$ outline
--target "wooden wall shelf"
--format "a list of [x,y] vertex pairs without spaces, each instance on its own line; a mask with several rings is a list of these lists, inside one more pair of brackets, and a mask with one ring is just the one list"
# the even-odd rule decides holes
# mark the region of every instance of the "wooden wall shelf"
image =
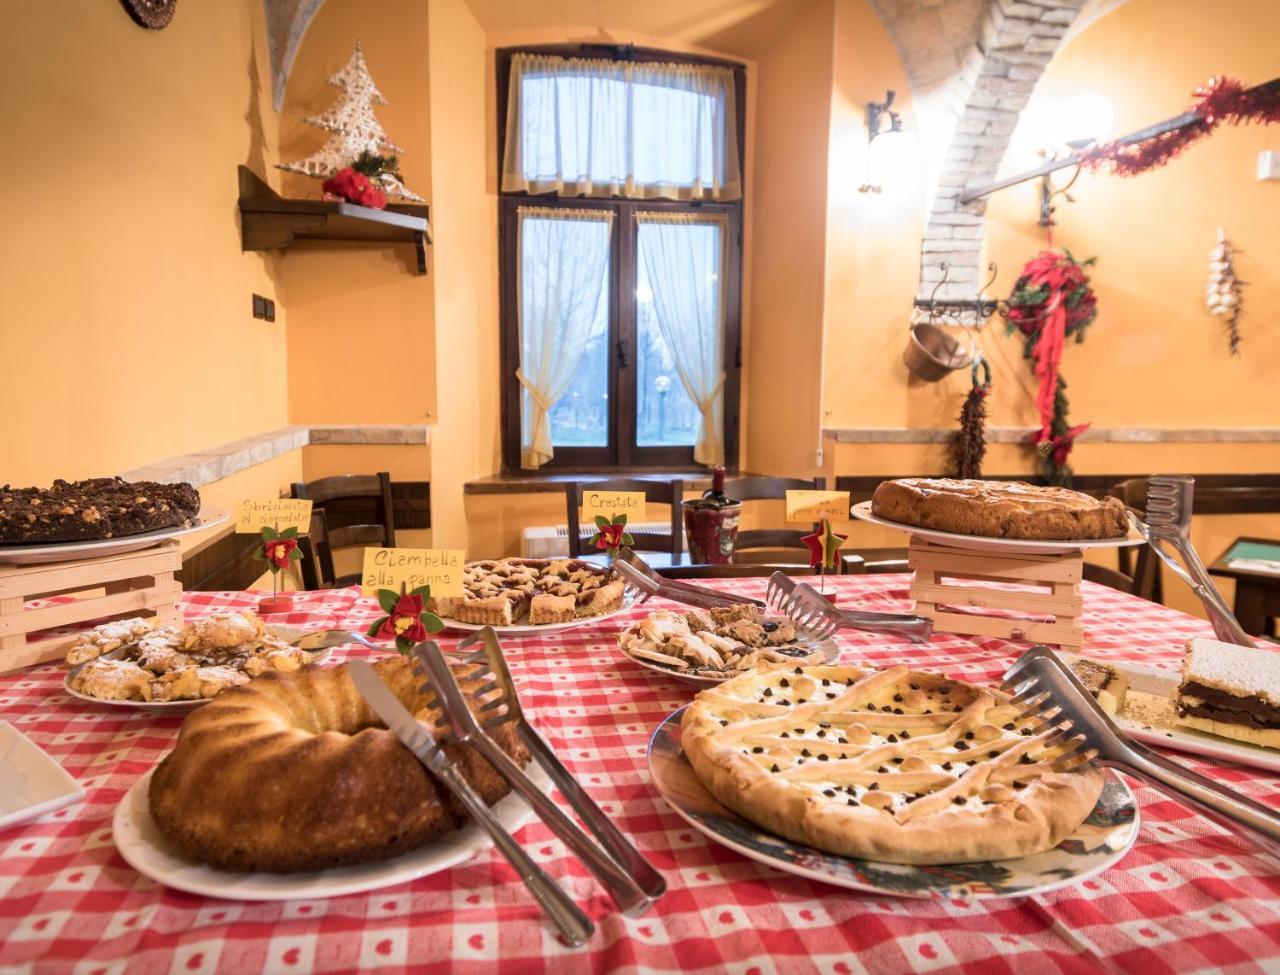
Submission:
[[415,246],[418,273],[427,272],[426,245],[431,240],[427,205],[390,204],[384,211],[336,201],[286,199],[280,196],[247,167],[239,166],[238,171],[242,240],[243,250],[264,250],[287,249],[295,239],[361,242],[409,243]]

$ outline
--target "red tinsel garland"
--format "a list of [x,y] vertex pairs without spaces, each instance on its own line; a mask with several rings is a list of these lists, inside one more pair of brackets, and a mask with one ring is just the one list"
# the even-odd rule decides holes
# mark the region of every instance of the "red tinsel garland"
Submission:
[[1136,143],[1126,144],[1111,142],[1096,146],[1081,154],[1081,167],[1091,170],[1106,168],[1117,175],[1130,176],[1164,165],[1194,142],[1209,134],[1223,121],[1235,125],[1249,123],[1280,124],[1280,84],[1270,83],[1249,89],[1234,79],[1216,77],[1195,91],[1197,102],[1189,109],[1199,117],[1189,124]]

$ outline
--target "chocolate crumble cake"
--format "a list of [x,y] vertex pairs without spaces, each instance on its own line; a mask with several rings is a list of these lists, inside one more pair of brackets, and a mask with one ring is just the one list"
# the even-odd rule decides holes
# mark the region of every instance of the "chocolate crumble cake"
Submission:
[[0,544],[38,544],[52,542],[87,541],[122,537],[161,529],[189,527],[201,508],[199,494],[190,483],[164,484],[149,481],[128,482],[118,478],[97,478],[75,482],[55,480],[51,488],[16,488],[6,485],[0,487]]

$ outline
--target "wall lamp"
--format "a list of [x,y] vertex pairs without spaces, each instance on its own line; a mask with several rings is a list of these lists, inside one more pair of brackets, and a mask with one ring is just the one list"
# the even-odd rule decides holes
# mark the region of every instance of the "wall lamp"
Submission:
[[900,141],[890,136],[899,136],[903,132],[901,115],[891,108],[895,98],[895,92],[887,89],[885,99],[881,102],[868,102],[866,106],[866,124],[868,136],[867,170],[864,182],[858,189],[862,193],[882,193],[878,170],[883,168],[875,164],[878,158],[886,154],[880,150],[888,148],[888,144]]

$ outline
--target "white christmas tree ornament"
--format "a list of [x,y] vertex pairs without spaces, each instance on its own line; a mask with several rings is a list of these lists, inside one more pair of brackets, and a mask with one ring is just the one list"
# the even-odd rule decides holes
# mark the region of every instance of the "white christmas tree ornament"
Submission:
[[[387,101],[376,87],[366,65],[361,43],[357,41],[353,55],[345,66],[327,79],[327,83],[343,91],[342,97],[321,115],[305,117],[305,122],[329,132],[330,136],[323,146],[310,156],[295,162],[277,164],[277,168],[323,179],[353,164],[364,151],[381,156],[404,151],[388,138],[373,110],[374,105],[386,105]],[[409,201],[422,202],[423,198],[407,188],[395,174],[382,172],[375,179],[387,193]]]
[[1228,325],[1229,347],[1231,355],[1238,356],[1240,343],[1239,322],[1243,308],[1243,282],[1237,276],[1235,266],[1235,250],[1222,228],[1218,229],[1218,244],[1210,252],[1210,272],[1206,290],[1206,304],[1213,315],[1226,319]]

